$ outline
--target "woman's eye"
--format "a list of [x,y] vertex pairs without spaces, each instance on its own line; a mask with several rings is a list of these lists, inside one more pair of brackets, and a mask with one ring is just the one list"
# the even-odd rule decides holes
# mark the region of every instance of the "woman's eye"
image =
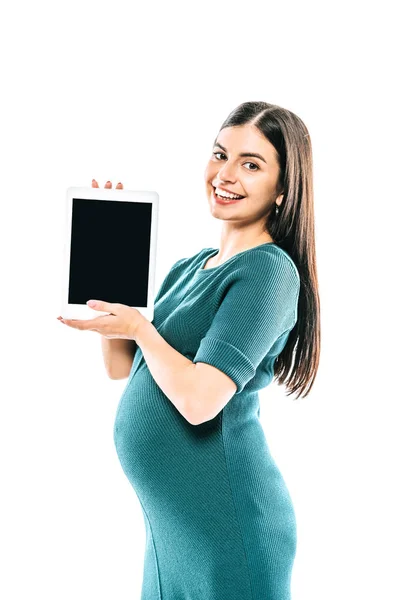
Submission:
[[[254,163],[248,161],[245,163],[243,164],[250,164],[257,168],[255,169],[257,170],[259,169],[258,165],[257,165]],[[225,154],[221,152],[215,152],[213,153],[215,156],[219,154],[225,156]],[[255,170],[253,169],[248,169],[251,170]],[[217,158],[217,160],[221,160],[219,159]]]
[[[256,167],[256,170],[260,169],[259,168],[256,164],[251,162],[248,162],[243,164],[250,164]],[[251,169],[249,170],[253,170],[255,169]]]

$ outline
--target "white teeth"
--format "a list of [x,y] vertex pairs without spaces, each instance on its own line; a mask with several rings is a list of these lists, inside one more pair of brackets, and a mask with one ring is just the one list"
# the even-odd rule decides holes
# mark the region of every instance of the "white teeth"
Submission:
[[236,199],[242,198],[241,197],[241,196],[234,194],[232,194],[220,189],[221,188],[215,188],[215,193],[219,196],[227,198]]

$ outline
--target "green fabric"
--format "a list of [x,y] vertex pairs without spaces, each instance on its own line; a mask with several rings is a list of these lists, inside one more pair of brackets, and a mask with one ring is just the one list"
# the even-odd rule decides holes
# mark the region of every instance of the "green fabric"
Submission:
[[202,362],[212,365],[227,374],[236,384],[238,390],[216,417],[199,425],[191,425],[180,413],[155,382],[138,346],[129,377],[118,406],[114,426],[114,440],[120,463],[141,504],[146,531],[141,600],[290,600],[290,581],[297,543],[296,518],[289,491],[269,449],[260,420],[259,392],[273,380],[273,365],[297,319],[297,306],[300,284],[298,270],[289,255],[275,244],[267,243],[238,253],[217,267],[202,269],[208,258],[219,251],[215,248],[205,248],[193,256],[178,260],[169,271],[156,295],[153,325],[170,345],[195,363]]

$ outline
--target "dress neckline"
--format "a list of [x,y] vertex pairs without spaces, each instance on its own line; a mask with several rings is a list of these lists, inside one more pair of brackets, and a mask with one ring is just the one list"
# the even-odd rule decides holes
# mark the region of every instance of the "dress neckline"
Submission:
[[273,242],[268,242],[246,249],[235,254],[229,258],[219,265],[213,267],[209,267],[205,269],[203,268],[206,263],[208,259],[217,254],[219,250],[218,248],[211,248],[212,253],[208,253],[201,262],[197,271],[197,273],[204,273],[213,272],[221,268],[228,263],[237,257],[243,254],[267,245],[277,246],[277,244]]

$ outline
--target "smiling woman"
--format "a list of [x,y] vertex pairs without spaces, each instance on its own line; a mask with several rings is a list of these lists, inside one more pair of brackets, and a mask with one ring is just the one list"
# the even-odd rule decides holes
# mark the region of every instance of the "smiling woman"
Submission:
[[[319,358],[319,302],[315,264],[313,214],[311,144],[304,122],[288,110],[262,102],[248,102],[237,107],[221,127],[205,171],[206,193],[212,215],[223,223],[219,248],[205,248],[174,263],[155,297],[153,322],[139,318],[122,305],[99,302],[98,308],[111,313],[76,327],[136,341],[135,356],[121,359],[125,373],[131,365],[128,380],[119,402],[114,421],[114,444],[123,470],[140,500],[146,531],[146,539],[141,600],[174,600],[188,598],[207,600],[290,600],[291,574],[297,546],[296,518],[290,492],[269,448],[260,420],[259,392],[275,379],[292,393],[307,395],[315,377]],[[113,351],[121,353],[120,340],[101,340],[114,345]],[[242,198],[219,198],[219,194],[238,195]]]

